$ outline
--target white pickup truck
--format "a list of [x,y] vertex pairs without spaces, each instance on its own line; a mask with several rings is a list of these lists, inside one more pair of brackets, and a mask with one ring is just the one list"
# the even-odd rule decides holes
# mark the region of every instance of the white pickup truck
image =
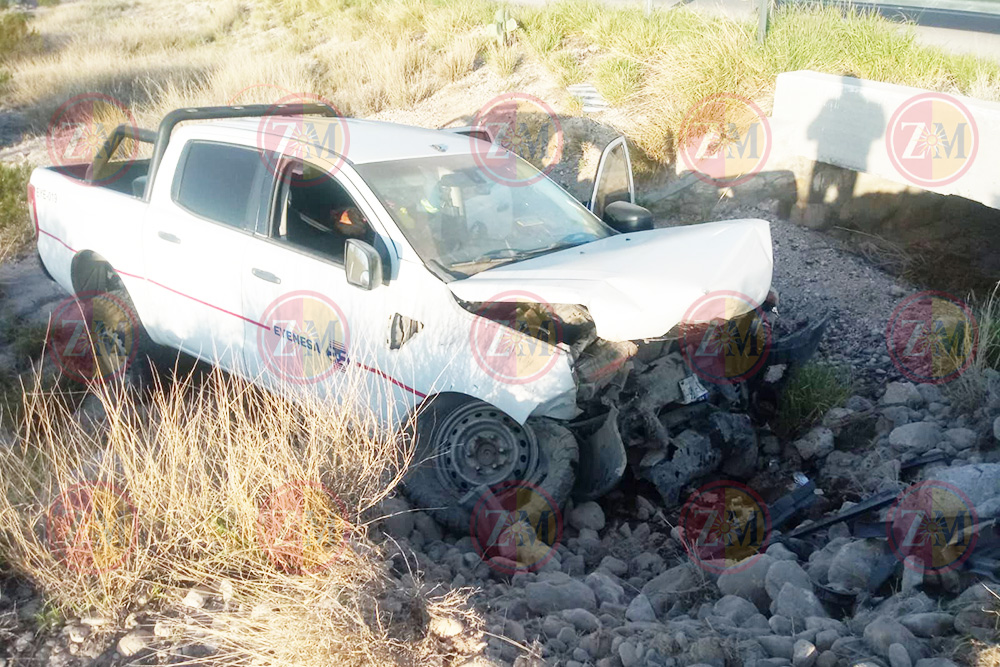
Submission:
[[[482,135],[331,117],[324,107],[293,109],[258,106],[182,109],[166,116],[157,132],[119,127],[93,164],[35,169],[28,186],[40,257],[50,275],[70,293],[109,292],[130,305],[150,339],[271,387],[295,387],[327,396],[363,398],[389,424],[402,425],[419,408],[417,461],[406,484],[411,497],[455,527],[468,527],[469,505],[484,488],[509,479],[528,480],[562,504],[578,476],[577,493],[592,496],[612,488],[626,467],[622,439],[594,436],[611,405],[604,392],[621,389],[631,368],[665,354],[692,303],[715,290],[736,293],[763,305],[771,284],[772,254],[768,222],[739,220],[653,230],[650,213],[635,205],[625,140],[613,141],[602,157],[589,210],[526,162],[483,140]],[[151,159],[112,160],[122,138],[154,143]],[[504,183],[483,169],[482,156],[505,160],[520,182]],[[701,389],[682,398],[674,386],[661,400],[681,403],[702,399]],[[322,140],[350,136],[347,151]],[[273,128],[297,131],[294,141]],[[734,319],[753,305],[726,313]]]

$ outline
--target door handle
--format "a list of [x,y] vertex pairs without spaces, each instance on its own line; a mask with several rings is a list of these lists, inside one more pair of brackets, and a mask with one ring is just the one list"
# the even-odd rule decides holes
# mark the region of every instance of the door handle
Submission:
[[161,230],[162,231],[158,231],[158,236],[162,239],[169,242],[178,244],[181,243],[181,239],[175,235]]
[[273,274],[269,272],[256,268],[252,268],[252,274],[258,278],[270,282],[277,284],[280,284],[281,282],[280,278]]

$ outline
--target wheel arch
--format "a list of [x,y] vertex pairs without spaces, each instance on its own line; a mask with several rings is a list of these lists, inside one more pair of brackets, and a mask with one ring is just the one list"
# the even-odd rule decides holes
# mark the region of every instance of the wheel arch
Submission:
[[73,258],[71,263],[70,274],[71,283],[74,294],[80,294],[84,292],[93,291],[107,292],[117,289],[126,289],[120,277],[111,264],[102,255],[90,250],[84,250],[77,253]]

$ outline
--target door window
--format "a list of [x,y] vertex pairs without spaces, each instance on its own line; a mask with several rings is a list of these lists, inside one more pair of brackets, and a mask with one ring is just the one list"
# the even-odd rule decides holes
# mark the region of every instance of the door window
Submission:
[[630,159],[624,138],[620,137],[609,144],[603,152],[595,179],[595,186],[590,208],[596,216],[603,218],[603,212],[608,204],[619,201],[634,203],[634,191]]
[[260,151],[243,146],[201,141],[192,141],[186,146],[172,186],[172,198],[180,206],[198,216],[241,229],[252,230],[255,226],[260,198],[258,194],[265,185],[266,168]]
[[347,191],[336,179],[321,175],[319,168],[298,159],[287,161],[283,169],[271,222],[271,238],[343,265],[346,240],[353,238],[374,244],[375,234],[367,218]]

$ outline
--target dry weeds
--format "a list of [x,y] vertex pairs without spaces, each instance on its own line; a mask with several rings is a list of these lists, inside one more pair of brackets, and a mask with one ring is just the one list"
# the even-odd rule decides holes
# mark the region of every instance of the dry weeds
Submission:
[[[16,441],[0,450],[0,542],[10,566],[37,584],[62,613],[98,612],[120,620],[149,600],[147,611],[173,629],[181,643],[211,643],[219,648],[215,664],[322,665],[369,665],[417,663],[457,649],[452,645],[442,648],[427,630],[433,618],[461,618],[469,628],[478,623],[459,591],[432,595],[414,586],[403,586],[383,564],[384,554],[367,536],[372,509],[393,490],[408,459],[408,449],[395,433],[381,428],[368,411],[334,406],[299,394],[294,401],[258,389],[244,381],[214,370],[205,379],[181,378],[142,401],[119,386],[105,386],[96,392],[105,415],[94,421],[74,415],[71,401],[58,392],[37,389],[26,392],[23,423]],[[223,606],[206,607],[204,621],[185,620],[177,611],[183,594],[194,586],[205,588],[227,600]]]

